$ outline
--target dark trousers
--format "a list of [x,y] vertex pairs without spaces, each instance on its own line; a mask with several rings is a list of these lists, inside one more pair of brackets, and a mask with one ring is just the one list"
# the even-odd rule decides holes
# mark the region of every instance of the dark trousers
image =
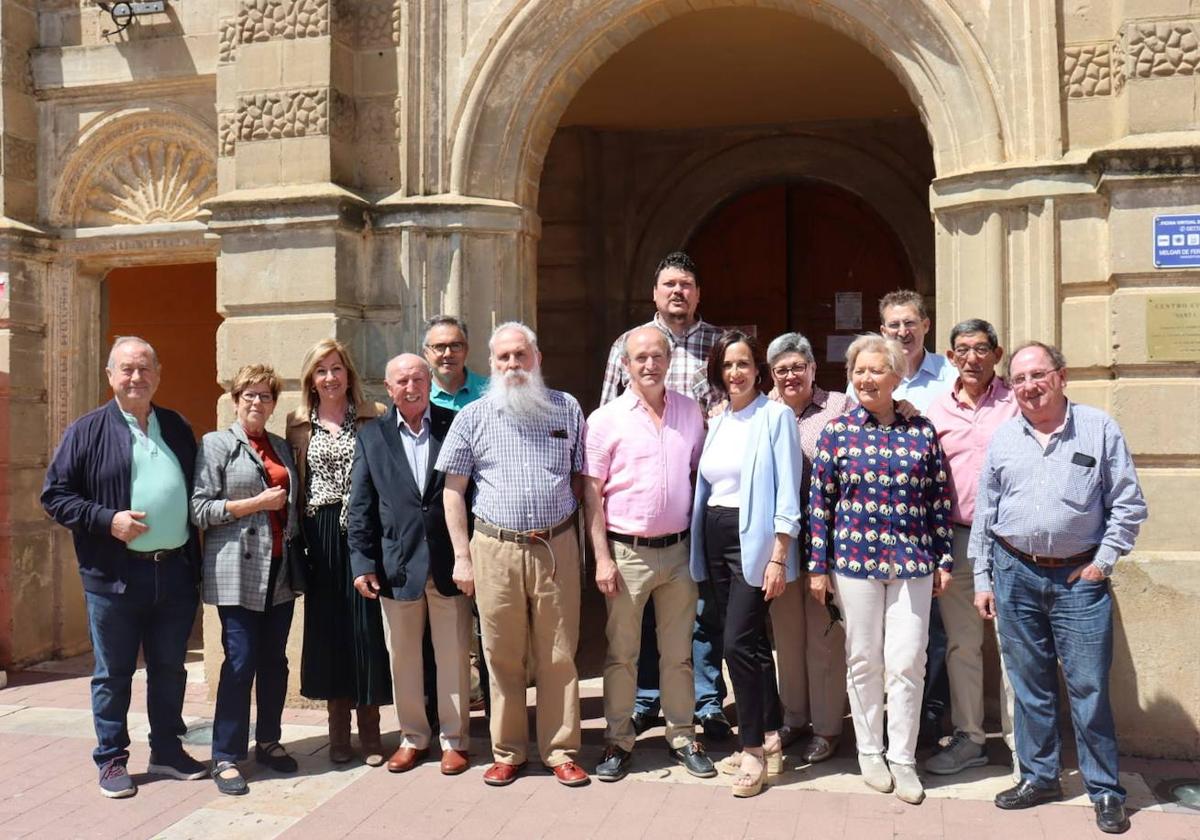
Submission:
[[736,508],[708,507],[704,521],[706,563],[719,611],[724,617],[724,656],[729,671],[737,706],[739,734],[743,747],[756,748],[763,746],[765,732],[780,729],[782,718],[774,662],[766,628],[769,606],[761,588],[749,584],[743,576],[738,527],[738,512]]
[[222,665],[213,722],[212,757],[214,762],[245,760],[248,748],[251,687],[254,683],[256,698],[256,741],[263,744],[279,741],[281,734],[281,718],[287,689],[288,667],[286,644],[292,620],[294,600],[258,612],[238,606],[218,606],[225,659]]
[[84,592],[95,661],[91,687],[93,717],[98,744],[92,756],[99,767],[113,760],[126,761],[130,741],[127,724],[133,674],[136,670],[139,648],[144,652],[147,675],[147,711],[150,729],[149,744],[156,757],[173,758],[182,750],[180,738],[186,731],[181,712],[186,684],[184,661],[198,602],[194,571],[180,555],[157,562],[131,557],[127,565],[126,588],[123,593]]

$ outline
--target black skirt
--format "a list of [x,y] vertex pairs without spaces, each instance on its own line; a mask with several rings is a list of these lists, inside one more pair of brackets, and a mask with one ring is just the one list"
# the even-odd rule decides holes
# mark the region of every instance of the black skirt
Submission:
[[385,642],[379,601],[365,598],[354,589],[346,536],[339,524],[341,506],[336,504],[318,507],[314,516],[305,516],[303,520],[309,555],[309,577],[304,599],[304,635],[301,674],[301,694],[310,699],[350,698],[356,705],[386,705],[392,702],[390,662]]

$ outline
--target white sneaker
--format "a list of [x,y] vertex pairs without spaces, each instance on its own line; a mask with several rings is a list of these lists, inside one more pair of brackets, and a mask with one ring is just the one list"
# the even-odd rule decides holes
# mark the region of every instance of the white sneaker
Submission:
[[893,776],[882,754],[869,754],[859,753],[858,759],[861,773],[864,783],[876,790],[883,793],[888,793],[892,791],[894,786]]
[[924,764],[924,770],[935,775],[954,775],[968,768],[986,765],[987,760],[985,747],[972,741],[968,735],[961,731],[956,731],[948,744],[942,749],[930,757]]
[[921,803],[925,797],[925,791],[917,773],[916,765],[900,764],[892,764],[889,769],[894,778],[896,796],[903,801],[915,805]]

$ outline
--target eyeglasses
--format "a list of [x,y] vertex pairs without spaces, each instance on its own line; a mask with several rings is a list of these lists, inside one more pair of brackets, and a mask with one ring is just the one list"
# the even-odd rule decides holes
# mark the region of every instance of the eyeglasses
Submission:
[[895,321],[889,322],[883,325],[888,331],[898,332],[902,328],[907,331],[912,332],[919,326],[921,322],[913,320],[907,320],[903,321]]
[[426,344],[425,347],[438,355],[443,355],[448,352],[455,353],[463,352],[466,347],[466,342],[456,341],[454,342],[431,344]]
[[788,367],[777,367],[772,370],[773,375],[778,379],[784,379],[790,376],[802,376],[806,374],[809,368],[808,363],[798,363]]
[[243,391],[240,395],[240,399],[247,404],[252,404],[257,401],[265,405],[270,404],[274,402],[274,397],[269,393]]
[[1021,386],[1027,383],[1036,383],[1045,380],[1050,374],[1055,372],[1060,369],[1057,368],[1048,370],[1038,370],[1032,371],[1027,374],[1021,374],[1011,377],[1010,382],[1012,386],[1017,387]]
[[961,359],[965,359],[969,355],[973,355],[977,357],[985,357],[991,354],[994,349],[991,345],[985,344],[978,344],[973,346],[961,345],[953,348],[954,355]]

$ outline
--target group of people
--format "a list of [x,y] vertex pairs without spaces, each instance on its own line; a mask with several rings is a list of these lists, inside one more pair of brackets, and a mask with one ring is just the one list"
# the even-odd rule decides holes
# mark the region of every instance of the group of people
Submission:
[[[848,701],[864,783],[915,805],[925,798],[916,760],[932,606],[941,606],[954,732],[922,767],[943,776],[985,763],[983,644],[988,621],[996,624],[1005,678],[1003,729],[1014,754],[1014,786],[995,797],[999,808],[1023,808],[1059,798],[1058,662],[1063,664],[1083,779],[1102,831],[1128,829],[1107,681],[1112,655],[1111,572],[1130,549],[1147,512],[1124,436],[1108,415],[1066,399],[1067,362],[1054,346],[1032,341],[1011,354],[1007,381],[996,371],[1004,354],[993,326],[976,318],[955,325],[944,357],[924,349],[930,323],[920,294],[898,290],[880,300],[880,333],[856,337],[846,353],[846,393],[818,388],[812,344],[798,332],[777,336],[764,349],[755,336],[698,320],[699,275],[688,255],[676,251],[661,262],[652,281],[656,316],[613,342],[599,408],[587,418],[573,396],[544,385],[537,336],[520,322],[498,325],[489,339],[490,378],[467,370],[467,327],[448,315],[429,321],[421,354],[399,354],[384,371],[390,408],[367,402],[350,353],[333,338],[318,343],[303,360],[301,406],[286,419],[286,440],[265,430],[282,386],[270,366],[244,366],[230,388],[237,422],[195,444],[186,420],[151,402],[160,372],[152,346],[137,338],[118,338],[106,366],[115,400],[71,424],[49,469],[41,501],[51,516],[74,532],[96,658],[92,688],[101,792],[112,797],[133,795],[125,720],[139,645],[147,665],[152,772],[188,779],[211,775],[222,793],[245,793],[251,683],[256,684],[255,760],[282,773],[298,767],[278,739],[289,666],[284,652],[296,596],[306,593],[301,692],[328,701],[331,759],[350,761],[352,709],[365,763],[384,764],[379,707],[394,702],[401,736],[386,769],[404,773],[427,759],[436,725],[442,774],[468,769],[473,613],[477,616],[490,695],[491,785],[511,784],[528,763],[527,686],[536,685],[536,755],[564,786],[583,785],[577,672],[583,533],[589,538],[607,611],[604,677],[605,750],[593,774],[610,783],[628,774],[637,737],[663,714],[669,759],[700,778],[728,772],[734,797],[752,797],[783,769],[783,751],[804,734],[800,758],[817,763],[836,754]],[[217,691],[211,768],[182,750],[183,655],[196,605],[198,577],[204,600],[219,609],[225,658]],[[700,740],[729,737],[723,662],[733,688],[741,750],[714,764]]]

